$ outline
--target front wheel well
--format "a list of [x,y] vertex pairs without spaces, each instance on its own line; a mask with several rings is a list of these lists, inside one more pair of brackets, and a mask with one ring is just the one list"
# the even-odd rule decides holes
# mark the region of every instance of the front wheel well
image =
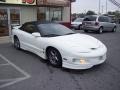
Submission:
[[19,38],[15,35],[14,34],[14,39],[18,39]]
[[48,50],[53,49],[57,50],[59,52],[55,47],[49,46],[47,47],[45,53],[46,51],[46,55],[47,57]]
[[114,28],[117,28],[117,26],[114,26]]
[[50,46],[48,46],[45,51],[46,58],[47,60],[47,54],[50,49],[54,49],[58,51],[61,57],[62,57],[61,54],[57,48]]

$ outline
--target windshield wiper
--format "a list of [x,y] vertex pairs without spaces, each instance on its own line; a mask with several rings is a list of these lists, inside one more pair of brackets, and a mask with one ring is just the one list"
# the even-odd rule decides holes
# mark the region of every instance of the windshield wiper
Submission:
[[43,37],[54,37],[59,36],[61,35],[53,34],[49,34],[47,35],[43,35]]

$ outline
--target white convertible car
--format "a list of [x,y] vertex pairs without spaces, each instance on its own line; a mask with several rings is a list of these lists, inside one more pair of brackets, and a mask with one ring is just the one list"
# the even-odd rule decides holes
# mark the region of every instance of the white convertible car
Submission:
[[34,53],[38,55],[44,59],[45,60],[49,60],[50,64],[56,67],[63,67],[73,69],[87,69],[99,64],[103,63],[106,59],[107,48],[106,47],[103,43],[95,38],[88,35],[77,33],[76,33],[64,26],[59,24],[46,22],[27,22],[21,26],[17,26],[13,28],[12,37],[12,41],[16,49],[21,49],[29,51]]

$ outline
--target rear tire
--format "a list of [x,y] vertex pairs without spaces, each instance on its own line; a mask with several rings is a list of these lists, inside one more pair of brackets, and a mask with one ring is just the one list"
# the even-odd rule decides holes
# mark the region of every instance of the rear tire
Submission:
[[49,48],[46,53],[47,57],[47,59],[48,59],[50,64],[55,67],[62,67],[62,59],[61,55],[58,50],[57,50],[54,48]]
[[19,50],[20,50],[20,42],[18,38],[16,36],[14,39],[14,47]]
[[103,27],[100,27],[98,31],[99,34],[102,34],[103,32]]

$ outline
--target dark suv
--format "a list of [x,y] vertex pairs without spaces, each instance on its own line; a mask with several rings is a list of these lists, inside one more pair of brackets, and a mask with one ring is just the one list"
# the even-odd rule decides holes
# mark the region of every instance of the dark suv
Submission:
[[98,33],[102,33],[104,31],[110,31],[115,32],[116,30],[116,24],[112,22],[112,19],[110,17],[101,15],[89,15],[91,16],[86,16],[83,21],[82,23],[82,27],[85,32],[88,32],[89,30],[92,31],[97,31]]

